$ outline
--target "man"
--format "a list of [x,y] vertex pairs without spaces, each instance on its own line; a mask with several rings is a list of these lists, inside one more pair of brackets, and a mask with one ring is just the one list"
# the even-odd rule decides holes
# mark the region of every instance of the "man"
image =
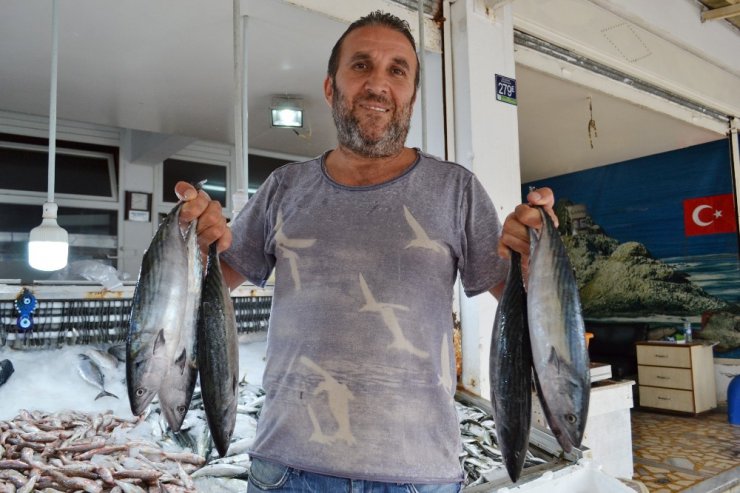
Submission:
[[[262,286],[275,268],[275,283],[263,385],[267,394],[251,454],[253,461],[248,491],[382,491],[457,492],[463,476],[457,456],[462,447],[454,404],[454,359],[451,341],[452,290],[458,272],[468,297],[486,291],[501,293],[507,269],[503,256],[510,247],[527,256],[529,243],[526,226],[540,227],[538,211],[520,204],[501,227],[492,203],[476,178],[467,169],[404,146],[418,83],[418,61],[408,25],[394,16],[376,11],[350,25],[332,51],[323,89],[337,128],[339,146],[314,160],[289,164],[275,171],[240,213],[228,231],[219,204],[181,181],[175,191],[187,202],[181,211],[184,221],[197,217],[201,248],[217,240],[226,279],[232,288],[246,280]],[[553,208],[552,191],[542,188],[528,196],[529,203]]]

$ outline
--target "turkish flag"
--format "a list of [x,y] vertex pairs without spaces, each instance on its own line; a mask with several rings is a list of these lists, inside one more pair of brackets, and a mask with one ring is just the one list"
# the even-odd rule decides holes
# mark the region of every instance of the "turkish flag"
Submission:
[[685,235],[688,236],[737,232],[737,226],[733,194],[717,195],[683,200]]

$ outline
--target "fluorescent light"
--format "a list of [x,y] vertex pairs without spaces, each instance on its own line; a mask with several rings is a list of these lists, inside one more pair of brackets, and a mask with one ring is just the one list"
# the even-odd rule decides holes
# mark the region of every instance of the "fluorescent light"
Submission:
[[286,128],[303,128],[303,114],[304,112],[301,98],[287,96],[283,97],[276,96],[272,98],[271,111],[271,123],[273,127]]
[[204,184],[200,187],[205,190],[223,192],[227,191],[226,190],[225,186],[218,185]]
[[43,207],[42,224],[32,229],[29,235],[28,252],[30,266],[36,269],[46,271],[53,271],[58,270],[66,266],[68,258],[68,233],[57,224],[57,213],[58,207],[55,203],[46,202]]
[[290,109],[271,109],[272,119],[272,127],[299,128],[303,126],[302,119],[303,121],[303,114],[302,110]]

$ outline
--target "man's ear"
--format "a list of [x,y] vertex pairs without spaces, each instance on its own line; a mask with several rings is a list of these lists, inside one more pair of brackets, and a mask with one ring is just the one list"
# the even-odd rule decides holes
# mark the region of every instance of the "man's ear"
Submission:
[[325,100],[331,109],[332,106],[333,96],[334,89],[333,91],[333,80],[328,74],[324,81],[324,92]]

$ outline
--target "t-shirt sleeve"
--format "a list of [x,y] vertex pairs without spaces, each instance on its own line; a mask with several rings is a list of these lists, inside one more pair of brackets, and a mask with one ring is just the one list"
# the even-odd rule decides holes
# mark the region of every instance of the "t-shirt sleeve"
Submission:
[[270,214],[270,204],[279,187],[279,182],[273,173],[249,200],[231,224],[232,238],[232,243],[230,248],[221,254],[221,259],[252,283],[261,287],[265,285],[275,265],[275,259],[274,250],[269,239],[274,226]]
[[489,196],[477,178],[473,175],[464,192],[461,207],[462,241],[462,254],[458,260],[458,268],[462,285],[467,296],[471,297],[488,290],[500,283],[505,278],[507,271],[506,261],[498,255],[497,249],[502,227],[494,206]]

